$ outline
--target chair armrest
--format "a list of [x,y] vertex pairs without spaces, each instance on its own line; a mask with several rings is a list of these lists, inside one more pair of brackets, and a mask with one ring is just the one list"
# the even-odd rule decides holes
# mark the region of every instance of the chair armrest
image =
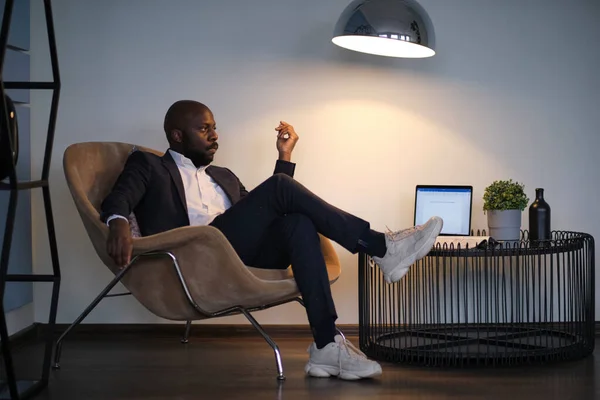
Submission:
[[[226,276],[252,280],[256,278],[246,267],[222,232],[211,226],[187,226],[159,233],[154,235],[133,239],[133,256],[151,252],[169,252],[175,256],[186,279],[195,276],[202,276],[206,278],[216,273],[215,277]],[[149,260],[144,260],[144,264],[148,264]]]
[[230,244],[224,235],[217,229],[211,226],[187,226],[163,232],[153,235],[133,239],[133,256],[140,254],[153,251],[168,251],[174,248],[184,246],[190,242],[203,241],[209,239],[218,241],[220,245],[231,248]]
[[[209,226],[196,226],[179,228],[150,236],[134,239],[134,256],[150,252],[170,252],[176,259],[182,276],[193,300],[203,311],[210,313],[240,304],[245,305],[249,300],[263,298],[271,282],[264,282],[252,274],[239,257],[225,236],[216,228]],[[168,257],[143,257],[124,278],[123,282],[139,301],[157,315],[172,318],[187,302],[181,290],[181,285],[171,261]]]

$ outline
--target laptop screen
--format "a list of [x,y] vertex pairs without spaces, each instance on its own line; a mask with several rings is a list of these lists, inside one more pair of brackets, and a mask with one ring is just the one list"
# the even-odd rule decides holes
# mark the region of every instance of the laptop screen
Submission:
[[466,236],[470,235],[471,223],[472,193],[472,186],[440,186],[420,185],[416,187],[415,210],[415,225],[419,225],[425,223],[431,216],[438,216],[442,218],[444,222],[441,235],[453,235]]

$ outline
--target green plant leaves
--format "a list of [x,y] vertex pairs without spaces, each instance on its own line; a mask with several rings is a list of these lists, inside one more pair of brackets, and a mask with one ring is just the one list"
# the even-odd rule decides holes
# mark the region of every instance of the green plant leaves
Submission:
[[524,185],[510,179],[508,180],[496,180],[485,189],[483,198],[484,202],[483,210],[505,210],[518,209],[522,211],[527,207],[529,200],[524,190]]

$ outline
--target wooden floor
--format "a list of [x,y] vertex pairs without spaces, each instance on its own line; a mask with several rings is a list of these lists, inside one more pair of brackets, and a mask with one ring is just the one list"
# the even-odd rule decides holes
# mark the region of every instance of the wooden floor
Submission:
[[[36,399],[68,400],[171,399],[177,400],[190,399],[358,399],[362,400],[387,399],[474,399],[545,400],[549,399],[572,400],[600,399],[600,364],[598,352],[584,360],[551,366],[489,369],[441,369],[405,366],[383,363],[383,375],[377,379],[351,382],[334,379],[318,379],[305,377],[303,370],[307,357],[306,349],[310,341],[308,337],[274,337],[282,350],[286,381],[280,385],[275,378],[275,366],[271,350],[261,338],[192,338],[188,345],[180,344],[177,337],[126,337],[104,333],[96,336],[76,337],[65,343],[61,370],[51,372],[50,385]],[[41,346],[27,346],[16,353],[17,364],[21,374],[36,374]],[[356,344],[357,338],[350,338]]]

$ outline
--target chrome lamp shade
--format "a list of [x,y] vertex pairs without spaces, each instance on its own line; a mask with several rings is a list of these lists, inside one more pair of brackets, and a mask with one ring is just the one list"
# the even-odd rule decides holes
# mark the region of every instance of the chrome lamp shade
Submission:
[[415,0],[355,0],[346,7],[335,26],[332,42],[339,46],[350,50],[382,56],[409,58],[424,58],[435,55],[433,25],[426,11]]

